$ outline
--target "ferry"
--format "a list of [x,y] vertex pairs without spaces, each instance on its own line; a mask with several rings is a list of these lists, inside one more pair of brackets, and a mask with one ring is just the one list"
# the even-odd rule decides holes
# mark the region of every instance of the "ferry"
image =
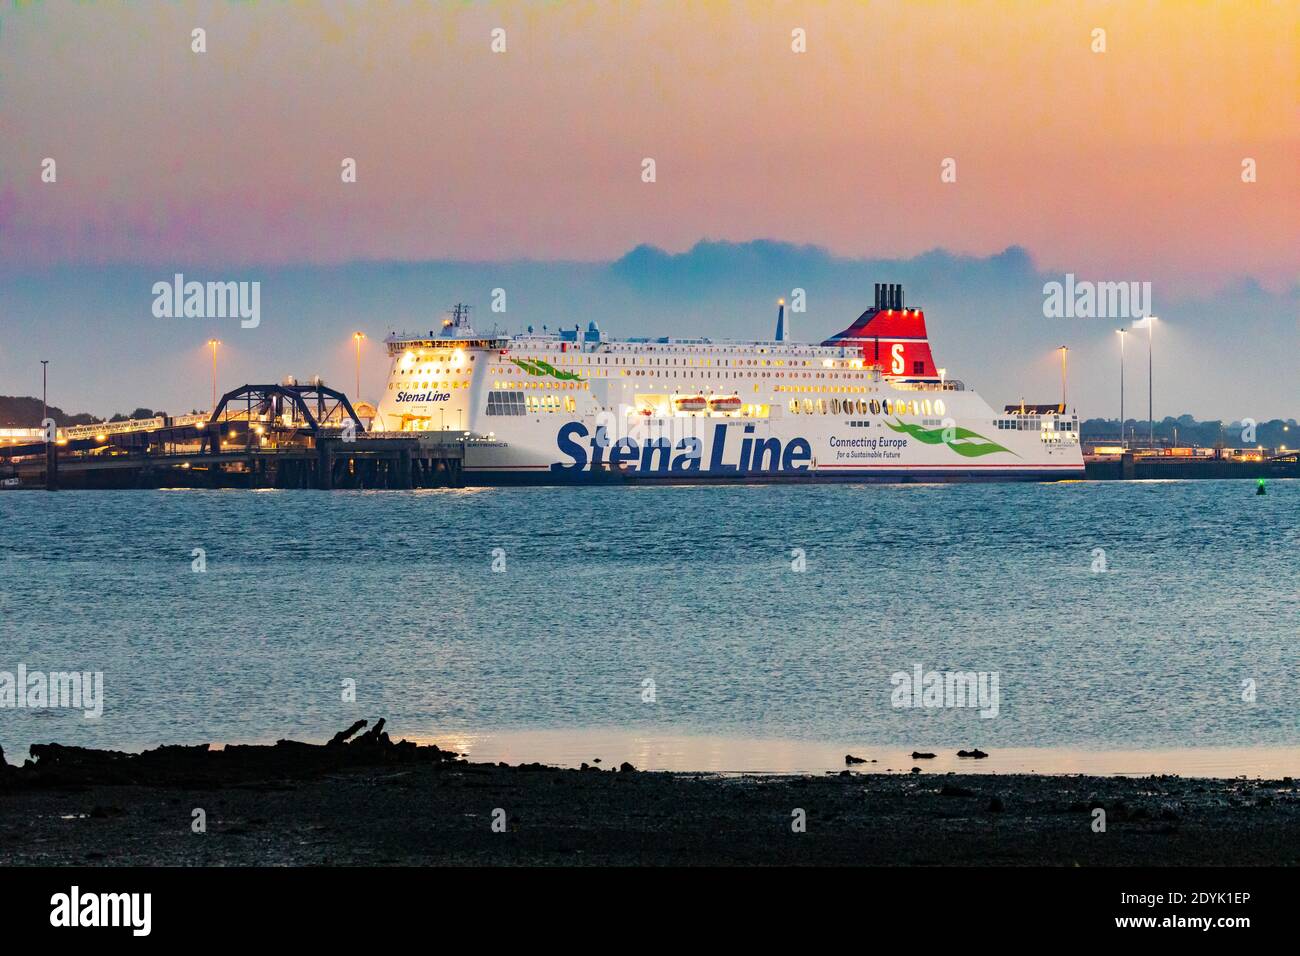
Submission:
[[475,332],[466,306],[457,305],[439,328],[424,334],[392,334],[385,340],[392,366],[370,430],[377,432],[449,432],[465,440],[463,471],[467,484],[551,484],[616,480],[647,482],[744,481],[1040,481],[1083,477],[1078,418],[1062,405],[1005,406],[1001,413],[934,362],[923,309],[906,307],[901,284],[876,284],[874,304],[842,331],[817,345],[788,340],[784,302],[778,309],[775,337],[767,342],[665,337],[617,339],[605,336],[598,323],[516,334]]

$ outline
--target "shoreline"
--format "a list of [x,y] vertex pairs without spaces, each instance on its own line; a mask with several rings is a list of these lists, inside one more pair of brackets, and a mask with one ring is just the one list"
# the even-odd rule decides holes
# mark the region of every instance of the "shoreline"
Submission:
[[[646,728],[597,728],[505,729],[458,733],[408,734],[410,740],[456,750],[472,760],[544,763],[573,768],[598,757],[607,762],[629,760],[642,769],[673,772],[766,775],[815,774],[843,769],[848,753],[866,760],[854,770],[875,773],[909,773],[915,765],[930,773],[1122,776],[1174,775],[1210,779],[1300,776],[1300,746],[1229,746],[1121,748],[1060,746],[1034,747],[997,746],[977,740],[964,746],[923,742],[912,746],[874,744],[850,739],[811,739],[704,734]],[[959,758],[958,751],[978,746],[987,751],[987,758]],[[932,758],[912,759],[915,752],[934,754]]]
[[[47,744],[33,747],[34,760],[0,769],[0,865],[581,865],[1229,865],[1300,865],[1300,792],[1291,776],[1268,780],[1064,775],[858,772],[859,765],[820,774],[673,773],[638,769],[629,761],[568,770],[544,765],[474,762],[436,746],[391,740],[381,722],[367,732],[357,725],[325,744],[236,745],[224,748],[165,746],[134,755]],[[1099,810],[1105,820],[1105,832],[1095,830]],[[204,832],[194,830],[201,810]]]
[[[981,775],[1008,775],[1128,777],[1174,775],[1189,779],[1269,779],[1300,775],[1300,745],[1209,745],[1189,747],[1004,746],[974,738],[967,746],[923,741],[912,746],[875,744],[858,739],[775,737],[693,732],[687,729],[590,725],[575,727],[510,727],[471,731],[409,732],[402,736],[415,744],[456,752],[471,762],[543,764],[561,769],[578,769],[582,763],[616,765],[626,760],[643,770],[688,774],[765,775],[815,775],[844,769],[846,754],[863,759],[852,767],[857,773],[904,774],[919,766],[924,772]],[[278,738],[267,735],[200,744],[215,752],[229,747],[272,746]],[[985,749],[982,759],[957,756],[964,747]],[[128,744],[116,752],[139,755],[153,748]],[[12,763],[30,755],[23,749],[7,751]],[[328,738],[312,736],[303,742],[321,744]],[[80,745],[92,751],[111,748]],[[930,757],[913,758],[918,751]]]

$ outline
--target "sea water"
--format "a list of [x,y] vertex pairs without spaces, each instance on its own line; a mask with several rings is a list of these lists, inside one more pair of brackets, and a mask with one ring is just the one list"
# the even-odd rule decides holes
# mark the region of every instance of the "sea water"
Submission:
[[[358,718],[386,717],[393,736],[455,743],[479,757],[575,761],[599,742],[616,761],[631,747],[642,762],[682,769],[805,769],[846,747],[888,755],[891,770],[913,749],[967,748],[1046,755],[1149,751],[1144,769],[1179,768],[1178,753],[1244,752],[1214,767],[1250,772],[1252,749],[1271,754],[1269,768],[1300,761],[1300,482],[1276,481],[1259,497],[1252,481],[948,485],[774,485],[431,490],[408,492],[239,491],[15,492],[0,494],[0,671],[102,673],[102,715],[0,701],[0,744],[13,762],[39,741],[133,750],[169,743],[322,740]],[[984,701],[956,700],[947,675],[985,675]],[[916,695],[903,704],[900,686],[919,676]]]

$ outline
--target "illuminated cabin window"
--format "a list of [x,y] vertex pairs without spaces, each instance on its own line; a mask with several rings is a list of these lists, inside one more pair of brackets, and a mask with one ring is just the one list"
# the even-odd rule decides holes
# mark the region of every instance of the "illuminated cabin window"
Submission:
[[841,404],[839,399],[831,399],[830,404],[831,414],[838,415],[841,413]]
[[792,414],[798,414],[800,410],[800,403],[798,399],[791,399],[789,403],[789,408]]
[[510,391],[488,391],[487,415],[525,415],[525,397],[522,392]]
[[925,399],[922,404],[925,416],[929,416],[933,414],[933,408],[931,400]]
[[936,414],[941,416],[945,414],[945,404],[942,399],[936,399],[934,402],[934,410]]
[[812,414],[814,409],[813,402],[811,399],[804,399],[802,403],[804,414]]
[[872,399],[869,404],[870,410],[872,414],[879,414],[881,410],[881,404],[878,400]]

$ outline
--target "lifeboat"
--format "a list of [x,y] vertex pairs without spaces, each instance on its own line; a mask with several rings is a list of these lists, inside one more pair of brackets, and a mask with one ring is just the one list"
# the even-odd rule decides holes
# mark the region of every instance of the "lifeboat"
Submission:
[[709,399],[709,405],[712,411],[728,413],[738,411],[742,406],[742,400],[737,396],[717,396]]
[[709,404],[703,395],[697,396],[682,397],[675,400],[675,406],[678,411],[693,412],[697,412],[705,410]]

